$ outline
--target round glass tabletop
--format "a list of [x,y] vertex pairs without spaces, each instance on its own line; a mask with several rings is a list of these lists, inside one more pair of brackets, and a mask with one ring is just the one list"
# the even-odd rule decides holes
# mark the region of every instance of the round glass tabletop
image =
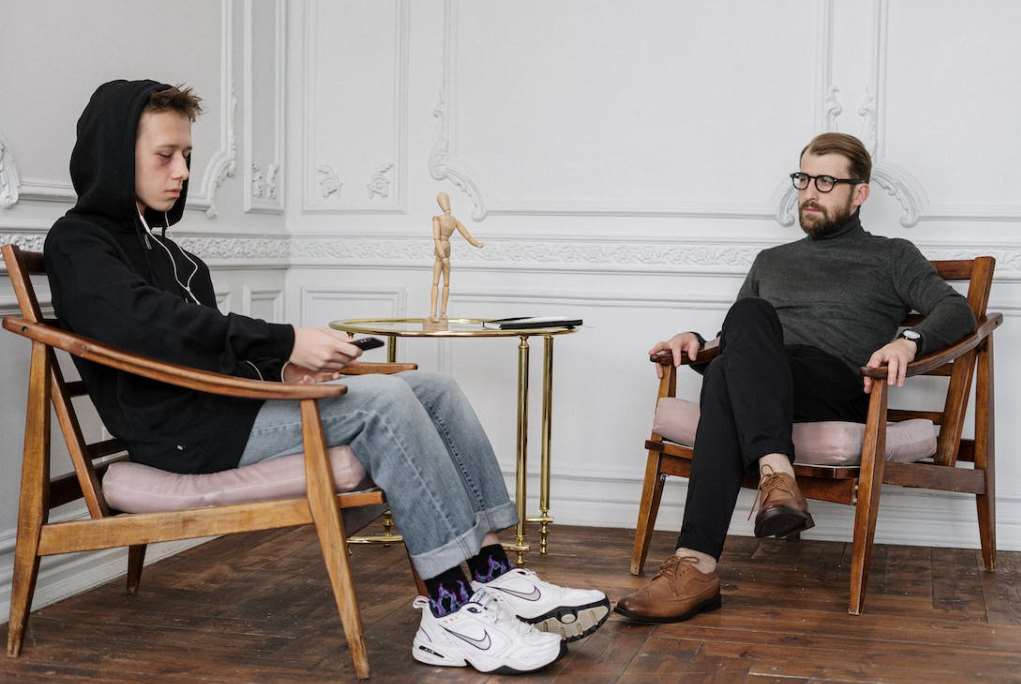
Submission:
[[355,319],[331,321],[329,326],[334,329],[352,333],[405,337],[513,337],[543,335],[561,335],[575,332],[575,328],[565,326],[542,328],[503,329],[483,326],[491,319],[467,318],[460,318],[435,321],[425,318],[380,318],[378,319]]

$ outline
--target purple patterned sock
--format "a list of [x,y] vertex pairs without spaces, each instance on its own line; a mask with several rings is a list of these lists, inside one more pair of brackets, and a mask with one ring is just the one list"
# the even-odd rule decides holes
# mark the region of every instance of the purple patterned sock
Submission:
[[460,565],[458,565],[434,577],[424,580],[429,594],[431,613],[438,618],[443,617],[457,611],[460,607],[469,601],[471,594],[469,590],[470,584]]
[[479,554],[467,561],[473,580],[482,583],[486,583],[493,580],[509,571],[513,567],[501,544],[493,544],[481,548]]

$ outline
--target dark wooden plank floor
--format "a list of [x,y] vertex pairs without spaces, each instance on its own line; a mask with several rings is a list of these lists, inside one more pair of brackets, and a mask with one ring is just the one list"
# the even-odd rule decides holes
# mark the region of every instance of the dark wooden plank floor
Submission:
[[[497,682],[505,680],[575,682],[706,682],[875,681],[910,682],[1021,681],[1021,553],[1001,552],[998,574],[982,573],[977,551],[910,547],[876,546],[865,616],[846,614],[849,545],[830,542],[787,542],[731,537],[722,564],[724,609],[681,624],[652,627],[627,624],[615,616],[595,635],[571,647],[569,655],[538,676],[523,678],[486,677],[469,670],[424,667],[411,660],[410,645],[419,617],[410,605],[415,593],[402,548],[356,547],[353,558],[375,682]],[[126,596],[121,579],[34,613],[21,658],[0,657],[0,682],[315,682],[352,680],[350,661],[312,530],[305,527],[220,539],[146,568],[139,596]],[[615,599],[644,582],[627,574],[632,537],[628,530],[555,527],[551,555],[534,558],[532,565],[553,582],[599,587]],[[656,534],[649,568],[671,551],[672,534]]]

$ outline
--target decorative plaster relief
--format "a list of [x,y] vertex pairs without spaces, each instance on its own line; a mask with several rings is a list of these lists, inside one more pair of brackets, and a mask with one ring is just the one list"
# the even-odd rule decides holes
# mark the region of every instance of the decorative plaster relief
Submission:
[[338,199],[341,195],[343,183],[338,177],[332,167],[328,165],[322,165],[316,170],[320,177],[321,198],[325,199],[334,194]]
[[0,233],[0,244],[11,244],[15,245],[24,251],[33,251],[42,252],[45,238],[45,233]]
[[279,166],[274,163],[270,163],[266,168],[264,173],[257,163],[251,163],[251,194],[252,198],[257,199],[276,200],[278,196],[277,178],[279,171]]
[[445,85],[444,92],[440,92],[438,102],[433,112],[434,117],[438,119],[438,134],[429,157],[428,166],[431,177],[437,180],[449,180],[470,198],[473,205],[472,218],[477,221],[485,220],[487,213],[482,195],[476,183],[452,162],[450,152],[450,143],[446,89]]
[[0,208],[9,208],[18,202],[19,196],[19,181],[17,172],[13,157],[8,149],[2,139],[0,139]]
[[[490,239],[485,250],[468,250],[457,256],[460,264],[495,268],[525,268],[589,267],[595,270],[662,268],[669,270],[696,269],[701,272],[727,274],[744,274],[760,251],[774,245],[768,242],[690,242],[551,240]],[[407,236],[388,237],[324,237],[320,238],[286,237],[182,237],[175,240],[185,249],[207,260],[247,262],[254,260],[284,261],[296,265],[313,261],[340,266],[345,263],[392,264],[404,267],[425,267],[432,262],[432,239]],[[978,253],[992,255],[997,261],[997,279],[1016,280],[1021,272],[1021,247],[1010,245],[977,245],[946,243],[920,244],[919,248],[928,259],[956,260],[973,258]],[[42,251],[45,231],[25,233],[0,232],[0,244],[12,243],[24,250]]]
[[830,84],[828,93],[824,101],[824,112],[827,130],[831,131],[836,130],[836,120],[843,111],[843,109],[838,97],[840,90],[836,85]]
[[900,224],[905,227],[913,227],[917,224],[921,215],[927,207],[927,199],[924,190],[919,182],[905,169],[891,162],[884,160],[879,160],[873,164],[872,175],[872,183],[880,186],[901,205],[903,212],[899,220]]
[[212,219],[218,216],[216,205],[216,195],[226,178],[235,176],[238,153],[238,148],[235,130],[235,122],[237,106],[237,97],[232,84],[231,89],[229,111],[227,118],[227,139],[226,152],[218,157],[211,165],[212,170],[211,179],[208,185],[206,194],[208,199],[209,205],[205,213],[208,219]]
[[391,162],[379,167],[372,176],[367,186],[368,194],[369,199],[373,199],[377,195],[382,198],[388,198],[390,195],[390,188],[392,181],[392,172],[395,165]]

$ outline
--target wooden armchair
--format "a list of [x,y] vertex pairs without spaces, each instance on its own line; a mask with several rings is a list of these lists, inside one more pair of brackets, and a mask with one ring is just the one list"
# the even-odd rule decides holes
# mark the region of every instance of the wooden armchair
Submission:
[[[357,677],[369,677],[368,658],[348,560],[346,535],[339,510],[384,504],[383,493],[377,489],[337,494],[328,458],[316,400],[345,394],[344,384],[288,384],[250,380],[161,362],[121,351],[60,329],[43,319],[30,277],[45,273],[43,255],[6,244],[1,249],[23,316],[3,318],[3,328],[32,340],[17,536],[11,596],[7,654],[19,656],[41,556],[128,546],[128,592],[137,591],[147,543],[314,524]],[[110,508],[103,497],[102,478],[110,464],[128,458],[124,445],[117,438],[86,445],[71,398],[87,394],[83,381],[66,382],[53,352],[58,349],[96,363],[193,390],[236,397],[301,401],[307,495],[297,498],[255,502],[159,513],[121,513]],[[74,473],[50,480],[50,401],[54,407],[74,468]],[[91,519],[48,523],[50,509],[84,497]],[[414,364],[362,364],[352,364],[349,373],[394,372],[416,368]]]
[[[967,298],[978,322],[977,331],[944,350],[915,359],[907,368],[907,376],[930,375],[950,378],[943,411],[923,411],[888,409],[887,368],[861,369],[862,375],[874,378],[859,466],[838,467],[796,464],[794,468],[800,488],[805,497],[855,506],[849,609],[850,614],[862,613],[882,483],[975,494],[984,569],[994,571],[996,550],[994,456],[994,407],[993,332],[1002,322],[1002,314],[986,312],[995,263],[993,257],[978,257],[973,260],[931,262],[945,280],[969,280]],[[648,456],[630,571],[637,576],[642,572],[666,477],[670,475],[688,477],[694,455],[692,447],[668,441],[654,431],[645,443]],[[899,421],[913,418],[929,419],[940,427],[935,454],[923,462],[905,463],[887,462],[884,457],[887,421]],[[977,365],[975,439],[961,438],[970,390]],[[675,397],[677,372],[669,358],[655,358],[665,368],[657,397]],[[682,364],[709,362],[720,353],[716,341],[707,345],[694,359],[683,358]],[[747,474],[743,486],[756,489],[759,480],[756,473]],[[915,324],[922,318],[914,313],[903,324]],[[958,462],[972,462],[973,468],[958,468]]]

